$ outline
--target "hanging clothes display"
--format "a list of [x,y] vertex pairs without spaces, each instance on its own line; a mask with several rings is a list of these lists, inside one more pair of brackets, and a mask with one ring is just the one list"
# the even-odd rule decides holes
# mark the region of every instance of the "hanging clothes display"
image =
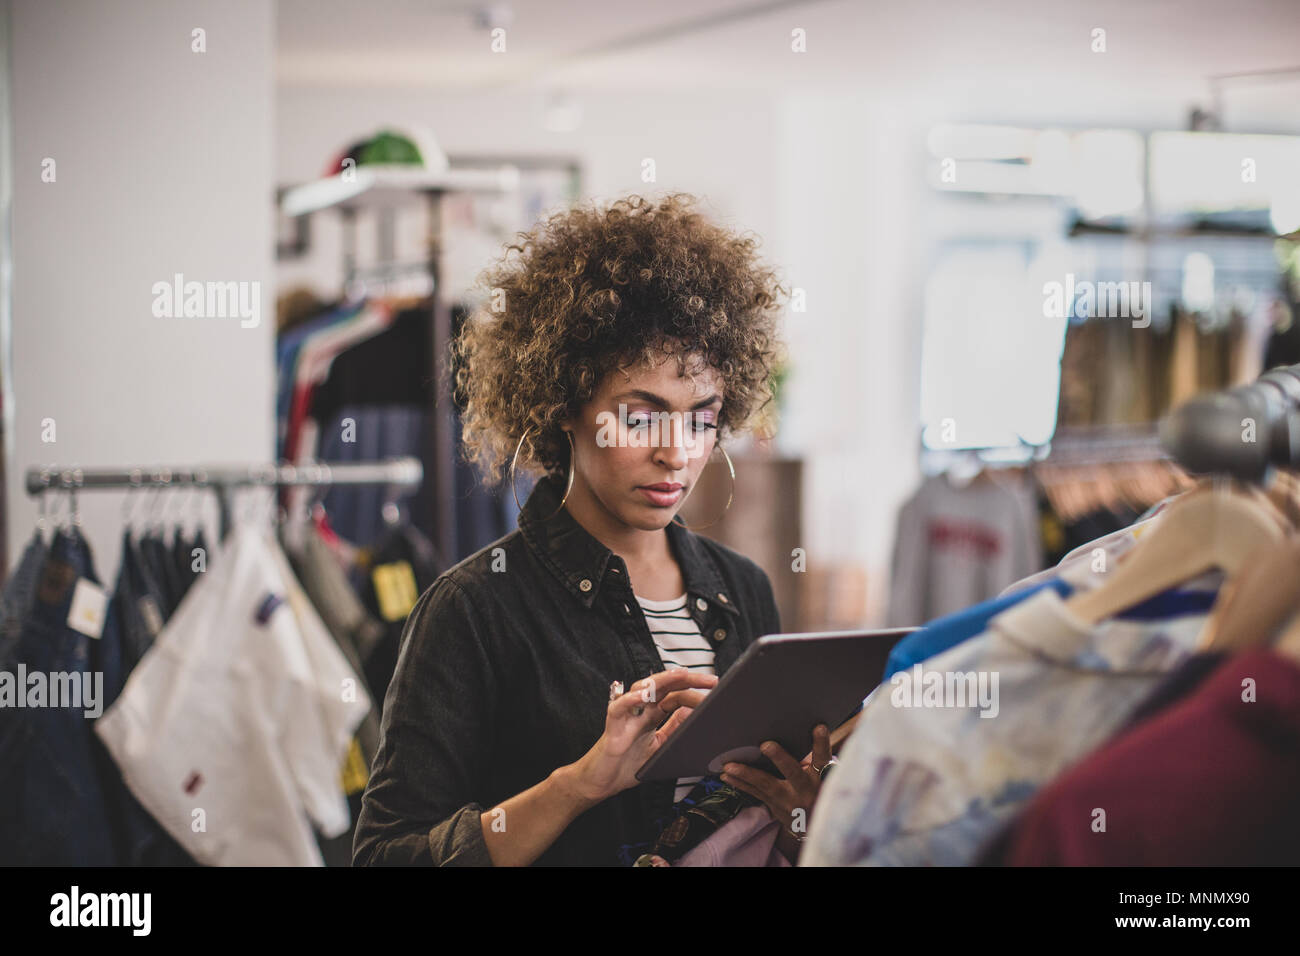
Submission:
[[121,769],[131,791],[176,840],[201,863],[236,865],[310,865],[323,863],[308,818],[328,837],[346,831],[350,815],[338,780],[350,740],[370,706],[369,697],[298,586],[276,544],[265,533],[243,525],[234,529],[195,588],[133,673],[120,697],[94,728]]
[[[168,604],[148,568],[142,563],[139,543],[127,528],[123,533],[121,558],[111,609],[116,618],[120,643],[118,649],[101,641],[101,653],[112,662],[100,663],[105,673],[105,708],[111,707],[120,695],[128,677],[154,643],[166,620],[164,609]],[[110,813],[117,838],[119,866],[196,866],[194,859],[168,834],[131,793],[102,741],[96,736],[94,748],[110,806]],[[173,541],[180,546],[173,556],[175,564],[190,556],[178,529]],[[201,529],[195,541],[204,541]]]
[[104,676],[96,674],[91,645],[95,640],[116,641],[116,621],[106,613],[105,595],[97,577],[88,543],[76,526],[58,529],[43,556],[41,547],[29,547],[5,595],[6,613],[15,613],[22,622],[17,641],[10,644],[0,683],[0,775],[7,783],[0,791],[0,861],[12,865],[110,866],[117,861],[106,797],[93,756],[91,721],[102,712]]
[[[972,863],[984,843],[1021,807],[1034,790],[1103,741],[1161,680],[1193,651],[1218,583],[1211,577],[1186,594],[1174,596],[1158,609],[1132,620],[1114,619],[1093,627],[1081,626],[1066,610],[1060,592],[1046,585],[992,618],[983,632],[895,675],[868,702],[819,803],[802,860],[813,865],[962,865]],[[1083,589],[1096,582],[1086,567],[1069,582]]]
[[965,486],[956,486],[943,476],[928,478],[900,510],[894,545],[887,626],[915,626],[997,595],[1004,587],[1043,568],[1035,492],[1027,480],[1004,483],[982,477]]
[[365,662],[365,676],[381,706],[394,673],[406,619],[420,596],[431,587],[443,570],[431,543],[419,530],[408,524],[387,528],[378,541],[358,554],[352,577],[367,612],[384,623],[384,632]]
[[[386,633],[383,624],[368,613],[350,584],[341,564],[314,524],[303,534],[295,537],[282,532],[281,543],[297,578],[355,674],[364,675],[371,655]],[[349,804],[351,823],[346,831],[335,837],[322,837],[319,843],[327,866],[350,866],[354,830],[369,772],[380,738],[380,699],[363,675],[363,685],[373,704],[350,743],[343,771],[343,788]]]
[[1300,500],[1293,475],[1272,470],[1265,489],[1214,479],[1157,503],[1131,525],[1076,548],[1049,570],[1025,577],[996,597],[933,621],[897,642],[881,685],[869,696],[818,800],[799,865],[1256,865],[1300,862],[1300,831],[1291,820],[1300,780],[1294,755],[1300,734]]
[[[326,515],[304,524],[276,521],[277,532],[240,520],[212,553],[201,523],[191,532],[182,520],[167,530],[160,514],[138,530],[127,517],[114,588],[102,588],[74,506],[71,517],[47,537],[44,517],[0,594],[0,771],[9,785],[0,789],[0,862],[39,865],[191,866],[243,862],[350,865],[352,828],[379,739],[378,712],[364,670],[388,632],[385,622],[368,612],[348,573],[363,574],[330,542]],[[143,470],[88,469],[99,488],[208,483],[222,494],[233,486],[301,480],[287,469],[268,480],[266,468],[160,469],[142,482]],[[364,462],[354,475],[343,465],[319,482],[385,483],[406,489],[419,478],[409,463]],[[387,556],[402,555],[426,577],[429,565],[417,531],[389,526],[382,540]],[[48,470],[44,495],[59,477],[73,472]]]
[[[292,426],[298,436],[291,448],[299,463],[310,461],[344,462],[410,456],[423,460],[426,484],[411,502],[411,522],[431,539],[435,532],[434,483],[437,463],[429,459],[427,438],[435,391],[433,376],[429,370],[433,352],[429,306],[427,302],[398,310],[388,326],[333,355],[325,378],[311,390],[309,410],[302,423]],[[456,554],[438,556],[444,568],[514,530],[519,510],[509,492],[487,489],[477,466],[457,454],[454,465],[452,495]],[[380,536],[385,489],[378,487],[337,487],[329,490],[322,504],[333,517],[336,532],[353,543],[364,544]],[[460,302],[451,308],[453,337],[470,310]],[[453,447],[460,448],[461,409],[455,405],[451,423]]]
[[[987,850],[981,862],[987,865],[1222,866],[1294,866],[1300,858],[1300,822],[1295,814],[1300,788],[1300,661],[1266,648],[1232,657],[1209,655],[1188,663],[1194,673],[1182,676],[1186,696],[1083,761],[1044,790],[1002,838]],[[1214,826],[1206,826],[1205,808],[1213,809]]]
[[280,334],[276,344],[277,378],[276,408],[277,426],[277,459],[286,458],[289,443],[290,417],[298,376],[297,372],[299,356],[305,344],[312,336],[333,326],[344,323],[357,316],[365,307],[365,299],[356,299],[328,307],[323,313]]
[[[340,352],[331,363],[327,375],[313,391],[298,450],[298,461],[337,461],[371,460],[408,456],[424,459],[424,439],[434,395],[428,370],[432,354],[431,330],[427,305],[398,311],[388,327]],[[323,501],[338,535],[361,545],[373,541],[381,532],[385,488],[373,486],[330,488]],[[421,493],[413,501],[412,521],[428,533],[433,518]],[[432,490],[432,463],[425,461],[425,494]]]

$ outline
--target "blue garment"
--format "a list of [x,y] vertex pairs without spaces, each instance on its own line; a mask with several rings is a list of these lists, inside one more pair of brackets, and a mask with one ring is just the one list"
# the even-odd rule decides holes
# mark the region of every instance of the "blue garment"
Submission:
[[1069,593],[1070,587],[1058,578],[978,604],[959,612],[937,619],[921,629],[906,636],[895,645],[887,660],[883,681],[887,683],[892,676],[957,645],[983,632],[993,617],[1039,591],[1050,586],[1063,596]]
[[[887,662],[883,681],[888,682],[893,675],[931,658],[985,631],[992,618],[1048,587],[1066,599],[1074,592],[1072,586],[1061,578],[1053,578],[1033,586],[975,605],[960,612],[935,620],[920,630],[904,637],[892,650]],[[1129,621],[1158,621],[1184,614],[1200,614],[1209,612],[1218,592],[1195,589],[1171,589],[1119,614],[1119,618]]]
[[121,631],[125,667],[128,674],[149,649],[166,618],[167,603],[162,585],[156,579],[140,549],[139,542],[128,529],[123,534],[118,578],[116,586],[114,607]]
[[[321,430],[315,458],[326,462],[372,461],[405,456],[422,458],[428,413],[420,407],[400,405],[347,405]],[[453,478],[453,515],[456,552],[446,563],[461,560],[516,529],[519,510],[507,484],[497,489],[487,488],[477,465],[456,454]],[[355,486],[341,485],[330,488],[321,501],[336,532],[348,541],[369,543],[386,531],[381,507],[392,491],[384,486]],[[461,426],[459,415],[452,415],[454,447],[460,448]],[[353,426],[344,442],[343,421],[351,418]],[[528,493],[523,475],[517,492],[523,500]],[[426,488],[433,469],[426,460]],[[417,524],[412,503],[412,522]]]
[[[331,463],[355,461],[368,462],[407,456],[420,458],[427,420],[426,410],[412,406],[386,405],[350,405],[341,409],[336,417],[320,430],[315,459]],[[387,530],[382,511],[385,501],[394,496],[394,489],[383,485],[337,485],[329,488],[321,500],[334,531],[349,542],[368,543],[376,540]],[[352,425],[345,440],[343,424],[345,419],[352,419]],[[414,491],[402,490],[399,496],[408,498]]]
[[289,417],[293,395],[298,355],[307,339],[315,333],[355,316],[365,304],[363,299],[352,302],[346,302],[314,319],[294,327],[278,337],[276,345],[277,379],[276,402],[277,434],[277,457],[284,457]]
[[[0,862],[21,865],[109,866],[117,862],[104,795],[92,752],[92,721],[84,715],[89,706],[0,708],[0,840]],[[77,578],[85,577],[98,585],[88,544],[76,528],[55,533],[13,659],[25,667],[27,676],[68,674],[80,682],[83,674],[95,675],[90,653],[93,639],[67,625]],[[112,614],[106,613],[101,640],[116,642],[116,623]],[[20,685],[16,691],[26,697],[28,688]],[[46,704],[54,697],[51,685]]]
[[9,668],[10,655],[17,653],[17,646],[24,622],[33,602],[38,578],[49,548],[38,530],[28,543],[18,564],[5,584],[3,593],[0,597],[0,668]]

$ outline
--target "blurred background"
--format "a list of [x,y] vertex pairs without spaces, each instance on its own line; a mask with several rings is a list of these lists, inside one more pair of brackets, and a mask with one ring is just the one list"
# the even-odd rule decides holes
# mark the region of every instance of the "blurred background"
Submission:
[[[445,345],[474,299],[473,278],[516,232],[572,202],[680,190],[698,195],[716,220],[754,233],[795,294],[783,319],[790,363],[780,371],[778,408],[759,433],[735,444],[735,504],[708,532],[760,562],[774,581],[787,630],[916,623],[988,596],[1143,511],[1185,484],[1155,443],[1154,423],[1177,401],[1300,360],[1296,231],[1300,226],[1300,6],[1290,0],[1033,2],[583,2],[448,3],[431,0],[233,0],[226,2],[11,0],[3,5],[3,435],[5,565],[14,564],[39,521],[81,521],[102,581],[117,577],[123,530],[220,536],[220,497],[206,491],[31,493],[29,469],[121,469],[146,485],[162,465],[418,459],[419,487],[375,480],[282,492],[282,507],[312,510],[339,555],[361,566],[397,528],[431,546],[428,574],[457,561],[515,527],[512,496],[487,492],[455,453],[460,421],[444,376]],[[235,283],[259,303],[258,319],[171,317],[158,298],[193,282]],[[702,524],[721,511],[729,488],[715,463],[683,515]],[[236,484],[225,495],[235,517],[271,511]]]

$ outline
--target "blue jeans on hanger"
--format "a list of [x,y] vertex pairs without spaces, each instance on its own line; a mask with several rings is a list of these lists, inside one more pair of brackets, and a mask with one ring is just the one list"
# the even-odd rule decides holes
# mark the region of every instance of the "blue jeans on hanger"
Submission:
[[0,669],[13,673],[11,655],[16,653],[23,626],[33,602],[38,579],[48,551],[42,535],[38,530],[29,541],[18,564],[9,578],[0,597]]
[[[15,864],[94,866],[117,863],[106,804],[92,752],[92,721],[84,715],[91,705],[84,698],[80,707],[51,707],[53,686],[49,685],[45,706],[1,709],[0,721],[0,862]],[[78,529],[57,532],[42,567],[30,611],[12,661],[24,664],[28,675],[69,673],[77,681],[89,673],[94,692],[90,638],[67,624],[77,578],[85,577],[97,583],[88,546]],[[116,641],[116,626],[111,613],[106,615],[104,637]],[[26,699],[28,686],[15,688]]]

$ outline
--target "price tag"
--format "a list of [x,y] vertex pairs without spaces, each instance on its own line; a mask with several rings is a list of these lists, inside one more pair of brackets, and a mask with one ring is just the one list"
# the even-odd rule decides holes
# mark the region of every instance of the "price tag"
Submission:
[[418,599],[418,592],[413,570],[409,562],[403,561],[375,566],[372,572],[372,577],[382,617],[389,622],[404,620],[413,608]]
[[97,639],[101,637],[105,619],[106,593],[102,587],[83,577],[77,580],[67,622],[68,626],[89,637]]
[[358,740],[355,736],[351,741],[342,771],[342,782],[344,793],[350,796],[364,791],[368,782],[368,769]]

